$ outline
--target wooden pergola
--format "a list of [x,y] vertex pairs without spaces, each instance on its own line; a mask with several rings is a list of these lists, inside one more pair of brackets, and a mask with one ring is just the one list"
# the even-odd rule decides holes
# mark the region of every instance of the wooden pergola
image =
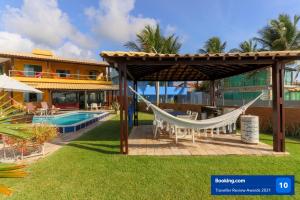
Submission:
[[[215,88],[214,84],[215,80],[221,79],[240,74],[269,67],[272,67],[272,84],[273,106],[273,150],[277,152],[285,152],[285,129],[284,98],[284,74],[285,64],[296,60],[300,59],[300,51],[271,51],[243,53],[228,53],[206,54],[162,54],[138,52],[118,52],[104,51],[100,54],[111,66],[116,68],[119,72],[120,106],[120,149],[121,153],[128,154],[128,97],[127,80],[133,81],[134,88],[137,89],[137,81],[201,81],[206,80],[211,81],[210,100],[210,105],[215,105]],[[138,125],[137,97],[135,94],[133,99],[134,111],[134,125]]]

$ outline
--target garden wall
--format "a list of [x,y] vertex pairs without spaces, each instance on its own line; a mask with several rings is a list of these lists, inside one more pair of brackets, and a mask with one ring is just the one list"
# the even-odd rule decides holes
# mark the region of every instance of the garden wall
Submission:
[[[259,116],[260,126],[260,130],[264,132],[272,132],[272,108],[270,107],[250,107],[246,112],[246,114],[256,115]],[[300,108],[285,108],[286,124],[286,134],[289,135],[293,135],[300,136]],[[162,103],[161,102],[160,107],[164,109],[168,108],[180,111],[192,110],[193,111],[201,112],[201,105],[191,104],[176,104],[166,103]],[[151,112],[153,111],[148,111],[144,108],[147,106],[143,103],[139,103],[139,111],[146,112]]]

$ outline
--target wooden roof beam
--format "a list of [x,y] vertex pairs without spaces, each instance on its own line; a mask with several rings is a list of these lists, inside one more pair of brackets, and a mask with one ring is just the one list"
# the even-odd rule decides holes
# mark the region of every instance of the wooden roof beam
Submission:
[[242,64],[244,65],[251,64],[255,65],[268,64],[272,65],[275,61],[271,59],[260,59],[258,60],[250,59],[236,60],[238,59],[232,60],[227,59],[225,60],[215,60],[211,59],[209,60],[184,60],[186,61],[179,60],[176,62],[167,60],[157,61],[145,61],[147,62],[132,60],[127,62],[128,66],[133,65],[137,65],[148,66],[146,65],[153,66],[157,66],[172,65],[176,64],[183,65],[200,65],[198,66],[205,65],[223,65],[221,64],[230,65],[234,65],[232,64],[238,65]]

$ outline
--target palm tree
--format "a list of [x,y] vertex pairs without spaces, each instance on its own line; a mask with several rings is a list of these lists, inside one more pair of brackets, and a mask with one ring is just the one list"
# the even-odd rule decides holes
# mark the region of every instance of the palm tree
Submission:
[[230,52],[239,52],[243,53],[248,52],[254,52],[258,51],[257,44],[257,43],[254,39],[250,39],[250,40],[245,41],[239,44],[239,48],[235,48],[230,50]]
[[[260,49],[257,48],[257,43],[255,39],[251,39],[240,43],[239,46],[239,48],[235,48],[230,50],[231,53],[236,52],[244,53],[249,52],[256,52]],[[255,71],[248,73],[247,76],[249,78],[257,76],[260,71],[261,70],[255,70]]]
[[[223,43],[219,37],[210,37],[205,43],[204,47],[198,50],[199,53],[221,53],[225,52],[226,45],[226,41],[224,42]],[[201,84],[201,86],[204,88],[202,89],[208,90],[210,86],[210,82],[208,81],[203,81]],[[219,80],[216,82],[215,83],[217,87],[218,88],[221,83],[220,84],[220,80]]]
[[[156,53],[171,54],[178,53],[180,49],[182,44],[179,42],[179,38],[173,34],[172,34],[168,36],[164,36],[161,32],[159,25],[156,25],[156,27],[154,27],[147,25],[140,33],[136,34],[136,41],[131,41],[127,42],[124,46],[130,50],[137,51],[152,53]],[[155,85],[156,85],[156,95],[157,99],[156,102],[158,106],[159,102],[159,82],[157,81]]]
[[294,16],[293,21],[288,14],[280,14],[278,18],[279,19],[274,19],[270,21],[271,22],[257,33],[259,33],[259,37],[255,38],[260,44],[262,44],[264,50],[273,50],[277,51],[284,50],[295,50],[300,49],[300,32],[297,27],[298,23],[300,19],[300,16],[296,15]]
[[213,37],[209,39],[208,39],[205,43],[204,47],[198,50],[199,53],[223,53],[225,50],[226,46],[226,42],[222,42],[220,38],[218,37]]
[[[277,19],[275,19],[271,20],[269,24],[259,31],[259,37],[255,38],[255,40],[259,42],[263,46],[263,50],[271,50],[275,51],[286,50],[299,50],[300,48],[300,31],[298,27],[298,23],[300,19],[300,16],[296,15],[295,14],[292,20],[289,15],[285,14],[280,14]],[[300,70],[300,69],[299,65],[295,65],[294,69],[295,68],[297,72],[296,78],[298,77]],[[289,63],[292,64],[296,64],[294,63]]]

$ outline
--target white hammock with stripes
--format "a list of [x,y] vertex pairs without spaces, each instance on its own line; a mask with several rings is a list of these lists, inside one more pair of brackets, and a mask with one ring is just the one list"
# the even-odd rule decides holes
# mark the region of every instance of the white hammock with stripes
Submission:
[[[244,113],[247,109],[249,107],[259,99],[263,94],[263,93],[258,96],[254,99],[246,104],[228,113],[213,118],[200,120],[195,120],[180,118],[173,115],[161,109],[147,100],[131,87],[129,87],[131,91],[137,95],[140,99],[146,103],[147,109],[150,107],[154,114],[154,125],[157,127],[162,127],[162,123],[165,122],[167,123],[169,127],[175,127],[175,131],[176,143],[178,135],[176,130],[179,128],[182,129],[190,129],[193,137],[193,143],[194,141],[194,129],[199,131],[203,130],[205,131],[209,129],[213,132],[215,131],[218,135],[221,128],[226,134],[227,127],[230,132],[236,129],[236,122],[240,115]],[[156,129],[154,134],[156,135]]]

